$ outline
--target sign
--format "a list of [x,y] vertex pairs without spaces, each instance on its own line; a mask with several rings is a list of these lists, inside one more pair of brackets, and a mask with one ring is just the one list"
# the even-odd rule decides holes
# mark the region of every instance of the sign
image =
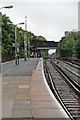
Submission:
[[17,47],[17,53],[19,53],[19,47]]
[[18,42],[16,43],[12,43],[12,47],[19,47],[19,43]]

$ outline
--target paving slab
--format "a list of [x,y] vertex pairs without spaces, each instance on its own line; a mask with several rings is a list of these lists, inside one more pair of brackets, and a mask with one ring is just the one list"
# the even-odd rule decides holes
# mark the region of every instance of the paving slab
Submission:
[[16,94],[15,99],[16,100],[29,100],[30,98],[29,93],[27,94],[28,93],[24,94]]
[[33,109],[36,108],[37,109],[41,108],[45,109],[43,108],[48,109],[49,108],[50,109],[55,108],[53,109],[61,108],[62,108],[62,107],[55,104],[55,100],[54,102],[52,101],[33,101],[32,104]]
[[31,104],[15,104],[13,107],[13,111],[17,111],[16,110],[20,111],[25,110],[26,111],[27,110],[31,110]]
[[22,118],[20,117],[24,118],[22,117],[26,118],[31,117],[32,119],[32,111],[30,110],[14,110],[12,113],[12,118]]
[[12,117],[12,109],[14,101],[14,100],[5,99],[5,101],[3,98],[2,103],[2,117],[3,115],[5,119],[7,115],[8,118],[10,118]]
[[[2,102],[2,108],[3,118],[22,118],[20,117],[25,118],[33,117],[32,116],[31,105],[30,101],[29,88],[31,76],[29,77],[25,76],[21,77],[23,76],[17,76],[11,77],[13,76],[9,77],[11,76],[7,77],[9,76],[4,76],[3,79],[3,84],[4,88],[3,86]],[[4,84],[5,81],[9,82],[5,85]]]
[[37,95],[31,95],[31,100],[33,101],[37,101],[35,102],[39,101],[37,102],[44,101],[42,102],[46,101],[44,102],[49,101],[53,101],[53,100],[51,96],[47,96]]
[[21,88],[17,90],[17,94],[28,94],[29,93],[29,89],[27,88],[23,88],[25,89]]
[[21,83],[21,86],[20,84],[18,88],[24,88],[22,89],[26,88],[29,88],[31,86],[27,85],[23,84],[23,86]]
[[14,105],[26,105],[30,104],[30,100],[16,100],[15,102],[14,100]]
[[24,117],[20,117],[22,118],[3,118],[0,120],[35,120],[33,118],[27,117],[28,118]]
[[33,114],[34,118],[59,118],[57,119],[62,118],[64,118],[65,120],[65,115],[63,114],[62,116],[61,111],[60,109],[60,111],[57,109],[53,109],[47,108],[49,109],[45,108],[41,108],[43,109],[40,108],[38,109],[33,109]]

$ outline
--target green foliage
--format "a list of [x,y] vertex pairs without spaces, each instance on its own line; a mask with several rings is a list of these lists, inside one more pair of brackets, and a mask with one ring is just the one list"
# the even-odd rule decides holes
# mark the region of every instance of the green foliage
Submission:
[[[2,15],[2,19],[1,18],[0,16],[0,24],[2,20],[2,54],[4,55],[2,55],[3,57],[6,53],[7,54],[14,57],[13,58],[15,57],[15,49],[12,45],[12,43],[15,43],[15,25],[13,24],[12,23],[10,19],[9,20],[9,16],[8,18],[5,13],[5,15],[0,14]],[[29,53],[28,54],[32,53],[30,52],[35,52],[35,46],[32,45],[32,40],[44,40],[46,39],[42,36],[36,36],[32,33],[24,30],[20,27],[21,28],[17,27],[16,33],[17,39],[18,44],[19,42],[19,53],[20,57],[24,57],[24,36],[26,36],[26,41],[28,45],[28,49],[30,49]]]
[[71,32],[70,34],[64,37],[62,37],[58,45],[56,52],[56,57],[59,58],[66,57],[67,58],[78,57],[79,59],[80,49],[80,36],[79,38],[80,34],[79,32]]
[[76,53],[76,57],[80,59],[80,32],[78,33],[78,37],[75,47]]
[[48,56],[48,50],[41,50],[41,57],[45,58],[46,57]]
[[35,38],[36,40],[45,41],[43,40],[47,41],[46,40],[43,36],[36,36]]
[[3,55],[5,53],[11,54],[12,49],[12,45],[11,47],[13,40],[14,42],[14,32],[13,30],[14,28],[13,29],[14,25],[12,25],[10,20],[8,16],[7,18],[6,15],[2,15],[2,51]]

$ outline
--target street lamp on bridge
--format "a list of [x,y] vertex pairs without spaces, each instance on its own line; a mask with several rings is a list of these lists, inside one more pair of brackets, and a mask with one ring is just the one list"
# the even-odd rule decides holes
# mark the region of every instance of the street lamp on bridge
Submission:
[[4,9],[2,8],[9,9],[14,7],[12,5],[8,5],[8,6],[1,7],[0,9]]

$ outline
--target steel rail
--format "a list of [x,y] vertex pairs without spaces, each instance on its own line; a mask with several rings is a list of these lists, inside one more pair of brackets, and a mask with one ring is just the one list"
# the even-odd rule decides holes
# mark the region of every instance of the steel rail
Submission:
[[51,63],[58,71],[68,82],[75,90],[76,91],[77,91],[79,95],[80,93],[80,86],[79,85],[75,83],[75,81],[68,76],[61,68],[54,63],[55,62],[50,61]]
[[[61,105],[62,105],[63,109],[64,109],[71,120],[75,120],[74,119],[64,104],[55,86],[53,82],[53,79],[48,67],[46,63],[45,69],[46,67],[46,72],[50,81],[51,81],[51,86],[50,87],[53,93],[58,100]],[[49,84],[50,84],[50,83],[49,82]]]
[[[72,113],[71,115],[69,109],[71,109],[74,108],[72,109],[76,108],[80,108],[80,106],[75,105],[77,106],[71,106],[73,105],[67,107],[69,108],[66,108],[66,100],[64,105],[64,102],[61,98],[61,97],[58,92],[56,88],[54,83],[53,78],[48,67],[46,63],[45,62],[46,66],[45,64],[46,71],[45,75],[47,72],[48,80],[49,78],[48,83],[53,93],[58,100],[61,104],[64,109],[70,118],[71,120],[75,120],[75,119],[72,115]],[[51,63],[61,75],[66,79],[67,79],[67,81],[68,81],[71,86],[72,86],[74,85],[70,82],[69,82],[69,78],[68,80],[67,75],[66,77],[65,74],[60,70],[62,69],[57,68],[57,66],[52,64],[53,63]],[[76,89],[76,87],[72,87],[75,89],[75,92],[77,90],[77,93],[80,94],[80,91]],[[68,105],[68,100],[67,103]],[[71,100],[69,103],[70,104]],[[50,84],[50,82],[51,82],[51,83]],[[75,101],[74,100],[74,102],[75,102]]]

